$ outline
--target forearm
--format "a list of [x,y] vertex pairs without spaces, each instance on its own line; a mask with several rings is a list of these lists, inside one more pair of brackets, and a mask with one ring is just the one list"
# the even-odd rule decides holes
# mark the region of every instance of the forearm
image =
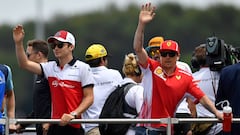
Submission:
[[200,99],[200,103],[209,111],[214,114],[217,115],[218,111],[212,101],[205,95],[206,96],[204,96]]
[[133,45],[135,46],[133,46],[136,53],[141,52],[143,48],[144,38],[144,27],[145,27],[143,23],[139,22],[137,28],[135,32],[134,40],[134,44]]
[[18,63],[21,68],[22,68],[26,67],[27,63],[27,56],[26,56],[23,44],[23,42],[15,42],[16,46],[15,44],[15,49]]
[[138,62],[143,65],[145,65],[147,62],[147,54],[143,46],[144,42],[144,30],[145,24],[143,24],[143,23],[139,21],[135,34],[134,39],[133,47],[137,56],[138,56]]
[[81,103],[78,107],[78,108],[75,109],[74,112],[77,112],[77,116],[79,116],[84,112],[92,105],[93,101],[93,97],[88,97],[90,96],[83,98],[82,102]]
[[77,113],[77,116],[79,116],[89,108],[93,103],[94,98],[93,93],[93,88],[94,87],[90,86],[83,89],[83,92],[84,90],[83,95],[84,95],[81,103],[75,110],[72,111]]
[[13,91],[7,95],[6,103],[7,107],[7,116],[10,118],[15,118],[15,96]]

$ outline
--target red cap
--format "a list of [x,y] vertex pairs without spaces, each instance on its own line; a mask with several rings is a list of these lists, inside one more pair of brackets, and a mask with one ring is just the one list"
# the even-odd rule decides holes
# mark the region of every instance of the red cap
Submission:
[[167,50],[176,51],[174,52],[180,53],[180,49],[178,43],[176,41],[170,40],[166,40],[161,44],[160,49],[160,51]]
[[48,39],[48,43],[51,43],[55,40],[53,39],[63,42],[67,42],[73,45],[75,45],[75,39],[73,35],[69,32],[67,31],[61,30],[57,32],[54,36],[50,36]]

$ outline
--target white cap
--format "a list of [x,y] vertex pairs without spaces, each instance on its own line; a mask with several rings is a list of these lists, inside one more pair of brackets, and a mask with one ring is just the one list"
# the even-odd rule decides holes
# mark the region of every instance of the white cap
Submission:
[[53,39],[63,42],[67,42],[75,46],[75,39],[73,35],[69,32],[64,30],[61,30],[57,32],[54,36],[50,36],[47,41],[49,42],[47,43],[51,43],[55,40]]

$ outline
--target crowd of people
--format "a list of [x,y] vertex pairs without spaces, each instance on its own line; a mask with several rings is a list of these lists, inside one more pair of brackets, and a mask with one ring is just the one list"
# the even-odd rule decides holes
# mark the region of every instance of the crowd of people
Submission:
[[[215,71],[211,71],[206,61],[206,47],[204,44],[196,47],[191,63],[200,70],[193,73],[188,64],[180,61],[180,45],[175,40],[166,40],[160,36],[156,36],[149,40],[148,46],[144,49],[144,33],[146,26],[155,18],[155,7],[149,3],[145,3],[141,8],[132,46],[135,52],[131,52],[124,57],[122,69],[123,77],[118,70],[108,68],[108,53],[106,48],[100,43],[91,44],[87,49],[85,53],[85,62],[72,55],[76,45],[74,35],[68,31],[64,30],[59,31],[45,41],[41,40],[29,40],[25,51],[23,42],[25,34],[23,26],[19,25],[13,28],[13,37],[18,65],[23,69],[35,74],[33,110],[27,118],[60,119],[59,124],[52,124],[48,123],[36,124],[36,131],[37,135],[101,135],[97,123],[86,123],[70,124],[69,122],[74,119],[98,119],[107,98],[117,87],[129,83],[137,84],[130,88],[124,99],[129,106],[135,109],[138,114],[137,118],[144,119],[150,119],[174,117],[187,118],[196,117],[211,118],[215,117],[223,121],[223,113],[215,107],[215,103],[225,100],[228,100],[233,109],[233,117],[240,117],[240,107],[238,104],[239,92],[237,91],[240,86],[238,83],[239,64],[235,64],[225,68],[221,72]],[[6,112],[6,116],[13,119],[15,118],[15,97],[13,89],[12,75],[10,67],[6,65],[0,65],[0,90],[0,97],[2,108],[0,118]],[[129,128],[125,135],[167,135],[167,124],[163,123],[139,123]],[[175,135],[196,135],[198,124],[187,123],[172,125],[172,130]],[[223,135],[222,123],[214,123],[209,125],[203,134],[212,135]],[[28,125],[16,123],[9,126],[10,131],[19,132]],[[232,124],[232,135],[240,135],[239,124]],[[48,61],[49,48],[51,48],[56,58],[56,61]],[[1,134],[4,134],[4,126],[0,125]]]

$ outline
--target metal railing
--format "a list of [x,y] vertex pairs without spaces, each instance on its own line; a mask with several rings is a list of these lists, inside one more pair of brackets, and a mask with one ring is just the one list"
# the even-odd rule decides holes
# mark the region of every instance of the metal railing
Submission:
[[[129,123],[133,124],[142,123],[163,123],[168,125],[167,128],[167,135],[171,135],[171,126],[172,124],[185,123],[207,123],[205,122],[212,123],[221,123],[222,121],[216,118],[162,118],[158,119],[74,119],[71,121],[70,122],[71,124],[88,123],[104,123],[121,124],[125,124]],[[58,124],[60,121],[60,119],[14,119],[2,118],[4,119],[0,119],[0,124],[6,125],[5,126],[8,130],[9,124],[14,124],[18,123],[25,124],[34,124],[45,123]],[[233,118],[232,121],[234,123],[240,123],[240,118]],[[9,131],[5,129],[5,134],[8,135],[9,135]]]

